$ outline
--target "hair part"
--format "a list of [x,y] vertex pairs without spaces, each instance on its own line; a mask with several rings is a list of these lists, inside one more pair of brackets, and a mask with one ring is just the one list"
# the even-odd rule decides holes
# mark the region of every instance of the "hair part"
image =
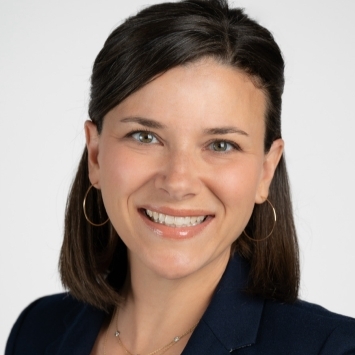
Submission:
[[[110,34],[94,63],[91,81],[91,97],[88,114],[100,133],[107,113],[130,95],[169,69],[207,58],[212,58],[220,63],[242,71],[248,75],[254,84],[264,92],[266,99],[264,150],[268,152],[274,140],[281,138],[281,107],[284,84],[284,62],[279,48],[270,32],[251,19],[241,9],[229,8],[226,0],[188,0],[174,3],[164,3],[148,7],[126,21]],[[101,309],[109,310],[120,302],[119,292],[128,272],[126,248],[110,222],[101,227],[93,227],[86,220],[82,211],[82,205],[85,194],[89,187],[87,150],[85,148],[67,201],[64,236],[59,265],[63,284],[75,297]],[[232,251],[238,253],[250,263],[250,281],[247,292],[266,298],[290,302],[297,300],[299,285],[299,261],[297,240],[293,217],[289,185],[284,157],[282,157],[271,184],[268,197],[276,209],[278,218],[273,234],[266,241],[252,242],[242,234],[232,246]],[[269,213],[267,203],[255,206],[247,227],[248,233],[256,239],[262,239],[273,227],[273,218]],[[107,218],[100,191],[92,190],[86,202],[86,209],[93,221],[103,221]]]

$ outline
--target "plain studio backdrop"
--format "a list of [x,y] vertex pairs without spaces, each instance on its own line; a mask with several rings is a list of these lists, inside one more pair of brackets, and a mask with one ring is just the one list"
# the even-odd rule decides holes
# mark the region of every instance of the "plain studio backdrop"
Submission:
[[[123,1],[117,0],[90,1],[84,0],[0,0],[0,149],[1,155],[0,194],[1,198],[0,217],[1,308],[0,323],[0,351],[4,346],[11,327],[23,308],[38,297],[62,291],[57,266],[63,231],[63,220],[66,196],[84,145],[83,123],[87,118],[90,73],[93,61],[110,32],[125,18],[143,7],[158,1],[140,0]],[[333,311],[355,317],[355,206],[355,138],[355,83],[355,4],[354,0],[327,1],[323,0],[241,0],[234,2],[273,33],[283,52],[286,64],[286,82],[283,110],[283,136],[286,142],[286,154],[292,189],[295,215],[301,250],[301,298],[320,304]]]

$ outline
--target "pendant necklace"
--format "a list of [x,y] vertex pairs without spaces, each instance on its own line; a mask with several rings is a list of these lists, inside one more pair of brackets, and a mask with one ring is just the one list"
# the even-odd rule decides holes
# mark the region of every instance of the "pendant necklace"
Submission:
[[[196,327],[198,323],[197,323],[192,327],[190,328],[184,333],[179,336],[174,337],[169,343],[145,355],[157,355],[155,354],[161,355],[163,354],[176,344],[183,338],[189,334],[193,332],[193,331]],[[117,325],[116,326],[116,330],[114,334],[114,335],[117,339],[119,344],[123,349],[127,355],[138,355],[140,354],[135,354],[128,350],[126,347],[123,343],[121,338],[120,337],[121,333],[118,329]],[[103,355],[106,355],[106,343],[108,330],[105,333],[103,348]],[[109,329],[112,323],[114,317],[112,316],[108,329]],[[118,311],[117,313],[116,324],[119,324],[118,323]]]

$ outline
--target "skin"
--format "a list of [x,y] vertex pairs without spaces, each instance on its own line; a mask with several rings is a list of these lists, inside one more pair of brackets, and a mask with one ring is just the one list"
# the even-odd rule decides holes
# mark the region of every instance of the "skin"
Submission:
[[[147,353],[161,347],[176,335],[183,333],[200,319],[225,268],[229,258],[231,245],[242,232],[250,217],[255,203],[263,203],[267,197],[270,183],[283,150],[283,142],[280,138],[273,143],[268,154],[264,152],[264,120],[266,103],[264,93],[256,87],[244,73],[209,59],[171,69],[131,95],[107,114],[100,135],[92,122],[86,122],[85,128],[89,160],[89,177],[92,184],[101,191],[107,212],[114,227],[128,248],[130,276],[124,291],[125,301],[117,319],[119,330],[124,329],[123,341],[130,351]],[[175,216],[208,216],[198,227],[165,227],[148,219],[143,210],[146,209]],[[187,337],[165,354],[179,354],[186,343]],[[123,350],[110,337],[106,346],[116,352]],[[103,330],[94,349],[102,350]]]

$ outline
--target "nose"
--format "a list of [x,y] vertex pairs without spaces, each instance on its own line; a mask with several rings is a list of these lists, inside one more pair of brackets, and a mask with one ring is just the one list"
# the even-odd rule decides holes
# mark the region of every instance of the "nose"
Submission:
[[159,172],[156,176],[155,183],[156,188],[164,191],[171,199],[178,200],[182,200],[193,197],[200,192],[202,185],[199,175],[198,163],[196,158],[188,152],[181,151],[168,154]]

